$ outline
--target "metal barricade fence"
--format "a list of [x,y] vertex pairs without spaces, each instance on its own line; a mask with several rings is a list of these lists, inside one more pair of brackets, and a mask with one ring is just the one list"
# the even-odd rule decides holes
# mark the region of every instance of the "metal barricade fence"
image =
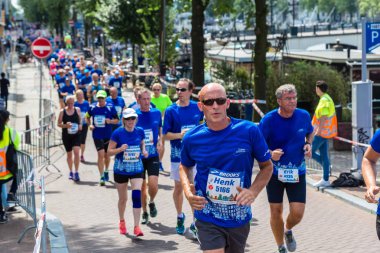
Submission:
[[44,112],[44,116],[38,120],[39,126],[33,129],[28,130],[24,131],[21,135],[21,151],[22,151],[32,156],[33,160],[33,163],[36,168],[41,167],[45,167],[46,168],[51,165],[55,167],[57,171],[61,171],[51,163],[51,158],[53,154],[51,154],[51,148],[58,146],[62,144],[61,136],[60,132],[56,128],[56,119],[54,110],[54,106],[52,101],[45,98],[43,102]]
[[18,181],[18,187],[17,194],[18,204],[29,214],[33,221],[33,225],[29,226],[30,227],[25,228],[19,238],[18,242],[19,244],[27,232],[31,229],[36,228],[37,222],[37,217],[36,210],[34,182],[35,177],[34,173],[35,173],[32,159],[31,155],[21,151],[17,151],[18,167],[18,173],[17,177]]

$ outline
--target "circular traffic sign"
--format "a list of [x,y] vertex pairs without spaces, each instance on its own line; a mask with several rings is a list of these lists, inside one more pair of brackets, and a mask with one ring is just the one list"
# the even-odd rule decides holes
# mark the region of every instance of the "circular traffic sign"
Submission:
[[48,57],[52,52],[52,46],[49,40],[48,40],[44,38],[38,38],[34,40],[31,46],[31,49],[34,56],[41,59]]

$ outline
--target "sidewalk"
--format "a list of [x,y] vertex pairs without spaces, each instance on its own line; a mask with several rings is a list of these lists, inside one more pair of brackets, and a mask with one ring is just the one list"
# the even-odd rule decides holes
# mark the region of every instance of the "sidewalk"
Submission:
[[[140,240],[118,234],[117,194],[113,181],[112,171],[110,177],[111,181],[104,187],[99,186],[99,178],[96,162],[96,152],[90,133],[88,135],[85,155],[86,163],[81,163],[80,168],[81,181],[78,183],[68,180],[68,172],[65,153],[62,146],[53,149],[51,159],[61,172],[56,171],[52,166],[38,174],[46,177],[46,201],[47,211],[60,219],[63,225],[64,235],[59,235],[61,239],[65,237],[70,252],[166,252],[170,251],[179,252],[199,252],[198,243],[190,239],[187,232],[184,237],[175,233],[176,214],[172,198],[173,183],[167,173],[160,174],[159,183],[159,191],[155,202],[158,209],[158,216],[152,219],[148,225],[143,225],[142,229],[145,235]],[[308,187],[308,199],[307,210],[304,220],[296,230],[298,237],[301,241],[297,252],[321,253],[326,252],[354,252],[365,247],[367,252],[380,252],[380,247],[377,242],[374,228],[375,216]],[[30,115],[32,127],[38,120],[38,110],[39,80],[35,74],[37,70],[33,64],[24,65],[20,66],[16,64],[17,80],[11,78],[10,112],[18,118],[12,117],[11,124],[21,131],[25,129],[25,115]],[[255,219],[252,224],[246,252],[253,252],[266,253],[275,251],[274,239],[270,231],[269,220],[269,208],[264,190],[254,204],[254,215]],[[0,225],[0,233],[2,237],[0,247],[10,249],[6,252],[31,252],[34,244],[32,237],[33,233],[29,232],[21,244],[17,245],[15,240],[24,227],[32,224],[21,208],[20,215],[12,215],[8,224]],[[131,223],[132,215],[132,205],[129,191],[126,215],[127,228],[130,233],[134,230]],[[52,93],[52,98],[57,101],[56,91],[49,92],[49,81],[45,80],[43,86],[43,98],[49,98]],[[167,141],[163,163],[167,172],[170,168],[169,154],[171,150]],[[187,215],[186,226],[191,224],[191,213],[188,203],[184,200],[184,211]],[[127,104],[133,101],[133,95],[130,91],[122,93]],[[39,209],[40,198],[39,190],[36,188],[36,202]],[[355,227],[360,229],[361,233],[352,233]],[[60,248],[52,243],[54,251]],[[45,76],[49,77],[45,68]],[[350,196],[356,195],[351,192]]]

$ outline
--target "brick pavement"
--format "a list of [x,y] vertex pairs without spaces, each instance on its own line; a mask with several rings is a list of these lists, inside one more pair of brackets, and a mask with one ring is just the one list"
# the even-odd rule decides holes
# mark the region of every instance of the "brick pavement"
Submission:
[[[89,163],[81,164],[80,170],[82,182],[75,183],[67,179],[67,167],[64,155],[55,164],[62,170],[62,174],[55,172],[54,168],[49,168],[50,172],[42,169],[41,174],[46,175],[47,210],[59,218],[63,224],[70,252],[149,252],[153,251],[162,252],[200,252],[197,243],[187,238],[188,234],[184,237],[175,234],[175,210],[171,196],[173,184],[167,175],[160,175],[158,195],[156,201],[159,215],[146,226],[142,226],[145,236],[137,240],[118,234],[117,193],[112,183],[108,183],[106,187],[97,186],[99,178],[96,165],[96,156],[95,149],[89,133],[87,149],[85,155]],[[375,216],[347,204],[328,195],[317,192],[308,186],[308,201],[304,220],[294,231],[298,244],[298,252],[310,252],[314,253],[333,252],[380,252],[380,246],[375,233]],[[252,225],[246,252],[275,252],[276,248],[269,224],[269,207],[266,200],[266,194],[264,191],[254,203],[254,216],[256,220]],[[17,115],[32,110],[37,111],[39,106],[32,106],[27,103],[20,103]],[[132,231],[132,225],[128,222],[132,216],[132,205],[129,198],[126,215],[128,231]],[[25,81],[30,74],[29,81],[33,79],[34,69],[23,68],[23,77]],[[1,245],[14,252],[27,252],[23,249],[7,247],[12,244],[8,241]],[[35,94],[35,89],[28,88],[33,82],[26,83],[21,91]],[[169,148],[167,144],[164,167],[169,170]],[[55,159],[64,153],[63,149],[56,147]],[[190,214],[189,205],[185,202],[184,208],[186,213]],[[127,101],[132,99],[132,93],[126,93]],[[3,234],[4,227],[0,226],[0,234]],[[5,225],[13,231],[14,226]],[[189,214],[186,225],[190,224]]]

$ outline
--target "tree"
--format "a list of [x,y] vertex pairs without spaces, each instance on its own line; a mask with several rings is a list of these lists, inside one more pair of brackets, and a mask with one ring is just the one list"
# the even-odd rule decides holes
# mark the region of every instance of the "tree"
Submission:
[[93,32],[93,28],[94,24],[98,24],[102,23],[100,17],[97,13],[103,8],[100,8],[107,4],[107,1],[97,0],[76,0],[75,3],[75,7],[73,8],[77,9],[82,13],[84,21],[84,32],[85,30],[84,39],[85,47],[89,46],[88,43],[88,37],[91,32],[92,36],[94,36]]
[[325,80],[329,85],[328,93],[336,103],[345,106],[347,102],[350,89],[350,86],[348,81],[344,79],[343,74],[338,72],[330,66],[317,63],[313,64],[301,61],[298,61],[285,66],[284,71],[282,71],[278,68],[271,66],[268,68],[269,75],[268,80],[267,99],[266,99],[268,107],[270,110],[278,107],[277,100],[275,96],[275,91],[281,84],[291,83],[295,85],[297,90],[298,102],[305,102],[310,105],[309,111],[311,113],[316,106],[319,100],[318,96],[315,93],[315,84],[317,80]]
[[373,19],[378,15],[380,14],[380,2],[376,0],[358,0],[359,10],[361,15],[368,16]]
[[[254,94],[256,99],[261,99],[265,100],[266,94],[266,80],[267,76],[266,69],[267,69],[266,64],[266,53],[268,49],[268,45],[267,38],[268,29],[266,23],[267,9],[267,5],[265,0],[255,0],[256,6],[256,28],[255,26],[256,42],[254,48],[255,53],[254,58],[255,73],[254,74],[254,86],[255,90]],[[259,119],[259,115],[255,114],[254,119],[257,122]]]
[[51,28],[55,29],[57,33],[63,37],[64,25],[68,23],[69,14],[70,2],[66,0],[20,0],[20,5],[23,7],[25,15],[28,20],[32,22],[36,22],[47,25]]
[[21,7],[23,8],[26,19],[30,21],[31,22],[36,22],[42,24],[47,24],[48,20],[48,12],[45,6],[45,1],[43,0],[20,0],[19,2]]
[[107,0],[106,4],[102,4],[102,10],[99,14],[99,18],[102,23],[104,28],[109,36],[116,40],[123,41],[126,43],[131,42],[133,46],[133,60],[135,60],[134,46],[135,44],[140,45],[144,43],[146,38],[148,38],[153,34],[158,34],[158,24],[160,3],[159,1],[139,0]]

